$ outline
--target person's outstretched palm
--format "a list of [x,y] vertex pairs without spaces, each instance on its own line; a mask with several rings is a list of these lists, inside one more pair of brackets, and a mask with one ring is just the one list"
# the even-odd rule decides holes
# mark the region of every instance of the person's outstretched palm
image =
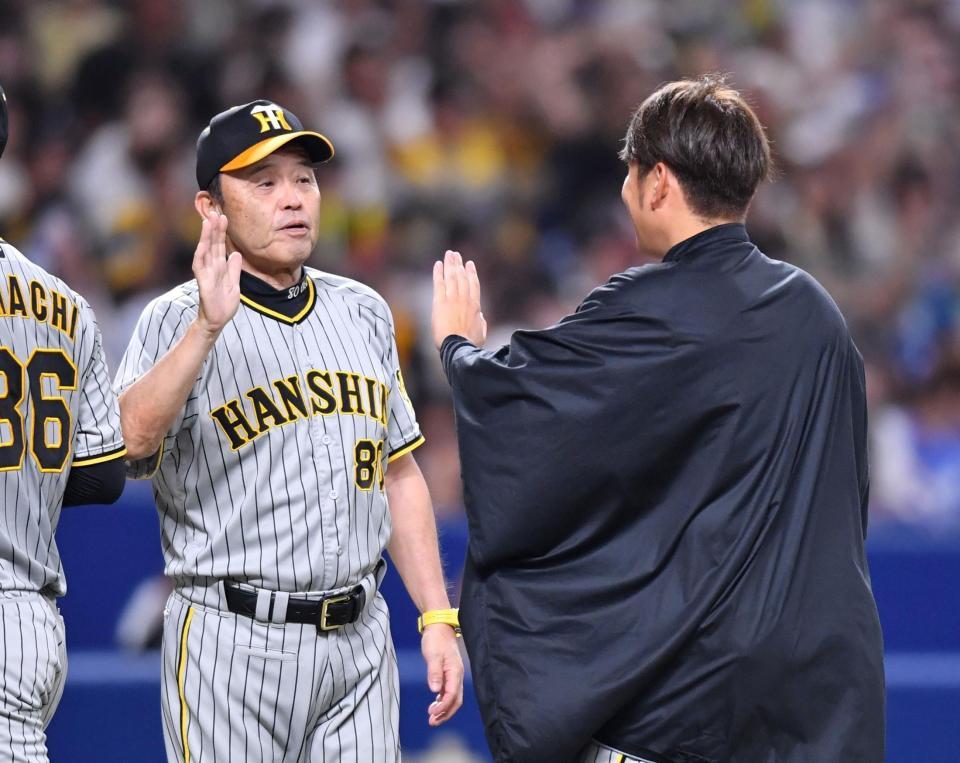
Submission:
[[203,220],[201,236],[193,260],[192,269],[198,283],[200,300],[198,317],[209,331],[218,332],[230,321],[237,311],[240,301],[239,281],[241,268],[241,254],[235,251],[226,257],[226,233],[228,221],[225,215]]

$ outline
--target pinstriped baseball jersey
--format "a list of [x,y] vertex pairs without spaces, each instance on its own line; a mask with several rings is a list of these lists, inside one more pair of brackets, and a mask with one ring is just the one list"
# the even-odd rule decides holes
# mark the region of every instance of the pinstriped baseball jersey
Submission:
[[53,597],[64,595],[66,587],[54,535],[71,466],[88,465],[124,455],[118,408],[105,363],[100,332],[89,304],[62,281],[33,264],[6,242],[0,243],[0,263],[0,501],[0,590],[41,592]]
[[[293,290],[308,289],[308,299],[300,313],[289,318],[244,295],[237,314],[222,331],[201,370],[185,404],[154,458],[131,464],[131,475],[152,478],[160,519],[167,574],[198,603],[221,607],[216,587],[206,588],[213,580],[232,579],[266,589],[295,592],[328,590],[354,583],[373,571],[389,538],[391,526],[383,480],[388,461],[418,446],[423,439],[400,375],[391,313],[380,295],[360,283],[304,267],[304,278]],[[193,280],[154,300],[144,311],[117,374],[116,387],[121,392],[154,365],[177,342],[198,313],[198,286]]]

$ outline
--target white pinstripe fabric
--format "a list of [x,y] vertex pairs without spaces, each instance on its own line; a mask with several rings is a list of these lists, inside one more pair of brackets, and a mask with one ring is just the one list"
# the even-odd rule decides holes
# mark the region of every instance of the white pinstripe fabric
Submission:
[[37,594],[27,593],[6,593],[0,599],[0,653],[3,657],[0,672],[0,761],[39,763],[47,761],[45,728],[57,707],[62,693],[67,664],[63,621],[52,601]]
[[[314,625],[266,623],[193,604],[174,593],[171,597],[165,622],[164,643],[186,644],[186,651],[165,649],[163,668],[163,725],[168,760],[209,762],[264,761],[279,763],[391,763],[400,760],[398,731],[398,676],[387,607],[378,593],[357,623],[321,635]],[[184,639],[185,623],[191,608],[193,613]],[[188,745],[182,744],[184,727]]]

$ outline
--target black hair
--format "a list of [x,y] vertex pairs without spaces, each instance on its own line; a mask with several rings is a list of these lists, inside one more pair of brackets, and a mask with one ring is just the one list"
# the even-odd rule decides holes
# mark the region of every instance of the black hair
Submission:
[[771,172],[771,160],[769,143],[760,121],[745,100],[718,75],[706,75],[694,80],[684,80],[668,83],[649,96],[637,109],[631,119],[620,158],[627,163],[636,162],[644,172],[661,161],[676,174],[688,204],[693,212],[707,219],[736,218],[743,217],[758,186]]
[[221,174],[217,173],[206,188],[207,192],[222,209],[224,205],[224,198],[221,183]]

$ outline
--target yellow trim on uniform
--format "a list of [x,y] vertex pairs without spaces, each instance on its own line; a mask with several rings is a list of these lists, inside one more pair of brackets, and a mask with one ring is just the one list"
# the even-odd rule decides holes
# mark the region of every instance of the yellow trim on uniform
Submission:
[[[132,477],[132,479],[141,480],[150,479],[155,475],[159,468],[163,458],[165,437],[162,441],[155,454],[155,459],[152,463],[152,468],[149,469],[148,473]],[[144,460],[149,457],[144,457],[144,459],[138,459],[140,460]]]
[[389,463],[417,448],[425,442],[425,438],[422,434],[416,439],[408,444],[403,446],[389,455],[387,459]]
[[240,298],[242,302],[257,311],[289,324],[295,324],[304,318],[314,306],[316,299],[316,292],[312,278],[307,278],[308,288],[310,293],[308,301],[305,307],[298,313],[294,316],[290,317],[266,307],[256,302],[245,295],[241,294]]
[[188,716],[185,695],[185,677],[187,658],[186,649],[189,630],[195,611],[191,605],[188,611],[181,634],[180,651],[177,674],[178,689],[180,702],[180,716],[181,736],[184,753],[184,763],[190,763],[190,755],[187,731]]
[[311,131],[296,131],[267,138],[251,146],[220,167],[220,171],[233,171],[249,166],[263,159],[289,142],[302,137],[315,137],[326,143],[329,150],[329,155],[324,161],[329,161],[335,154],[333,145],[327,137],[319,133]]
[[87,466],[105,462],[126,456],[127,451],[125,447],[121,447],[120,449],[103,455],[74,460],[71,466]]

